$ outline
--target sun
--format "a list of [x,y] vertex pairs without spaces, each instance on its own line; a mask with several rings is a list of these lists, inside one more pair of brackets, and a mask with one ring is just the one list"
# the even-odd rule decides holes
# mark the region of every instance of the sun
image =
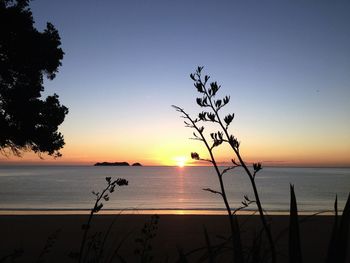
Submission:
[[177,166],[181,168],[185,166],[187,159],[187,158],[183,156],[179,156],[174,158]]
[[178,161],[177,165],[179,165],[177,166],[181,168],[185,166],[185,162],[183,161]]

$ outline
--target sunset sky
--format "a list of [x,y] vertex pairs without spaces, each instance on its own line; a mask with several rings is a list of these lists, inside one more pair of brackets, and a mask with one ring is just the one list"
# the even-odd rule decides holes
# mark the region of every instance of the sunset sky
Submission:
[[[41,160],[35,154],[25,153],[22,158],[0,156],[0,162],[53,164],[91,164],[99,161],[117,161],[140,162],[146,165],[175,165],[181,162],[190,162],[190,151],[197,151],[205,158],[205,150],[200,143],[189,139],[193,131],[184,126],[179,114],[171,108],[172,104],[183,107],[193,116],[201,110],[195,103],[197,93],[189,76],[199,64],[205,66],[205,72],[222,85],[220,95],[231,95],[231,101],[224,112],[234,112],[236,117],[230,129],[241,141],[241,152],[248,162],[259,161],[266,165],[297,165],[350,166],[350,1],[216,1],[162,0],[156,1],[110,0],[102,1],[34,0],[31,5],[37,29],[43,30],[47,21],[53,23],[60,33],[65,56],[56,79],[46,82],[44,95],[58,93],[61,103],[69,108],[69,113],[60,128],[65,138],[66,145],[62,151],[63,157],[56,160],[48,156]],[[217,154],[219,161],[224,162],[233,157],[228,148],[223,147]]]

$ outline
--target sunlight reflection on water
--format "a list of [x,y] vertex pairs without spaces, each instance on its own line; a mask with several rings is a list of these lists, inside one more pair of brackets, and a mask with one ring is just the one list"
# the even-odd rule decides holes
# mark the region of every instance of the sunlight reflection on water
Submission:
[[[20,167],[0,167],[0,210],[17,209],[62,209],[66,210],[89,209],[94,201],[92,190],[99,191],[105,184],[105,176],[126,178],[130,184],[126,187],[118,188],[116,192],[111,195],[110,201],[105,203],[104,209],[121,209],[143,211],[167,211],[163,213],[183,214],[210,213],[220,214],[226,212],[219,196],[202,190],[209,187],[215,190],[219,189],[218,181],[211,167],[99,167],[77,166],[24,166]],[[339,208],[343,208],[350,188],[350,168],[276,168],[266,167],[257,176],[256,180],[264,207],[270,211],[289,211],[289,182],[294,184],[297,197],[299,211],[321,211],[332,210],[335,194],[338,194]],[[251,199],[253,197],[249,182],[241,170],[236,170],[224,177],[228,196],[232,208],[239,207],[243,197],[246,193]]]

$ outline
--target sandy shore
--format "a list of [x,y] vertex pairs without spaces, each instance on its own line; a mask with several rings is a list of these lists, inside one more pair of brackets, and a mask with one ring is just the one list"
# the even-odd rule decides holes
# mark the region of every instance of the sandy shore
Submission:
[[[49,236],[59,231],[50,252],[43,255],[44,262],[73,262],[69,256],[69,252],[78,252],[83,232],[81,227],[86,221],[88,215],[0,215],[0,234],[1,238],[0,259],[4,256],[10,254],[16,249],[23,249],[23,253],[15,262],[36,262],[44,248]],[[202,227],[206,227],[212,244],[222,243],[218,236],[228,236],[228,221],[226,216],[216,215],[160,215],[157,234],[152,243],[153,247],[152,253],[155,258],[153,262],[165,262],[168,257],[169,262],[175,262],[178,257],[178,248],[182,249],[185,253],[205,245],[205,241]],[[121,241],[125,239],[120,249],[120,253],[127,262],[137,262],[137,256],[133,253],[137,245],[134,239],[141,236],[141,230],[145,223],[150,220],[151,215],[98,215],[93,218],[91,233],[104,232],[114,222],[105,246],[107,251],[113,251]],[[330,233],[332,228],[333,218],[329,216],[318,216],[312,217],[302,216],[301,233],[304,256],[304,262],[323,262],[326,254]],[[289,218],[283,215],[273,215],[271,218],[274,237],[281,236],[278,242],[279,262],[286,262],[287,248],[287,229]],[[259,231],[260,227],[258,216],[239,215],[239,220],[244,232],[243,237],[244,244],[250,244],[253,235]],[[198,253],[190,257],[188,261],[193,262]],[[221,261],[227,261],[228,254]]]

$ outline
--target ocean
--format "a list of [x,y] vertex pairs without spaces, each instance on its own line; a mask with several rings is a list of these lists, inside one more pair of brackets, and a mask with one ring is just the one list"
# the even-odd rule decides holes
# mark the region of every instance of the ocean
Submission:
[[[155,210],[184,212],[192,210],[201,213],[221,213],[225,211],[221,196],[202,190],[207,187],[219,191],[218,179],[212,167],[114,167],[76,166],[0,166],[0,210],[87,210],[93,206],[95,198],[91,191],[97,192],[102,190],[106,184],[105,177],[124,178],[129,181],[129,185],[125,187],[118,187],[115,192],[110,195],[110,200],[104,203],[104,209],[111,210],[136,211]],[[256,175],[256,181],[263,206],[267,211],[288,211],[290,198],[289,185],[294,184],[299,210],[309,212],[333,211],[335,196],[338,195],[338,207],[342,211],[350,190],[350,168],[305,168],[265,167]],[[237,168],[224,175],[224,180],[229,201],[232,208],[239,207],[245,194],[252,200],[254,199],[248,178],[242,169]],[[252,210],[257,209],[253,204],[247,209]]]

